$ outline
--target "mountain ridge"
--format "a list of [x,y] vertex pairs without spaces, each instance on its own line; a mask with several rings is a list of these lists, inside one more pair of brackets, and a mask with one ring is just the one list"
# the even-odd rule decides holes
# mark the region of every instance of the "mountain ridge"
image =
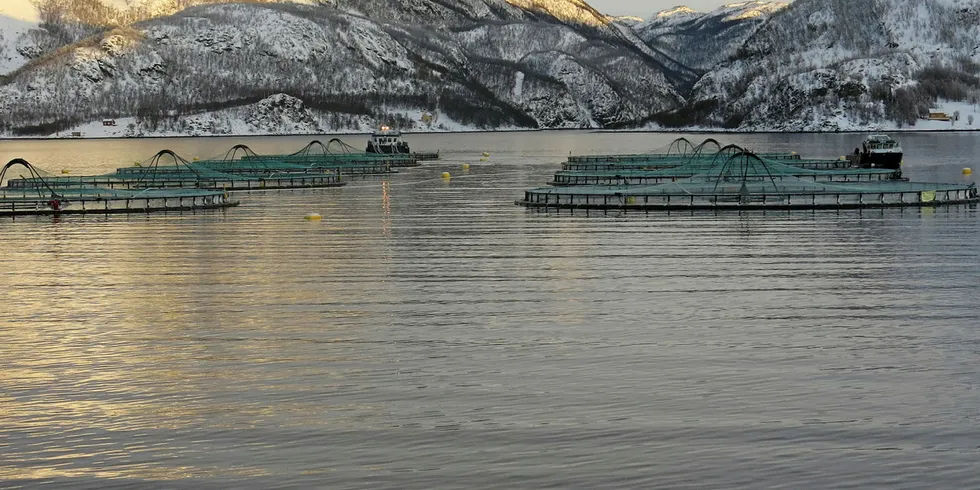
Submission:
[[349,116],[369,115],[378,119],[398,119],[398,111],[424,108],[444,112],[451,119],[478,127],[598,127],[624,123],[684,102],[653,62],[635,53],[642,48],[624,49],[616,27],[601,26],[602,31],[570,27],[567,23],[524,20],[512,11],[513,20],[459,24],[455,30],[434,31],[410,24],[383,22],[343,9],[279,3],[199,5],[171,15],[101,32],[15,73],[0,88],[0,109],[18,124],[5,129],[18,134],[54,132],[97,118],[134,116],[161,121],[245,101],[255,101],[281,93],[301,98],[314,111],[338,111]]
[[[199,4],[170,15],[116,27],[43,23],[30,26],[14,43],[0,36],[0,68],[28,62],[0,79],[0,134],[53,134],[109,117],[132,121],[131,134],[212,127],[273,134],[288,127],[333,131],[357,131],[381,123],[408,129],[433,129],[419,120],[419,113],[438,113],[450,128],[710,128],[746,131],[834,131],[914,125],[933,108],[955,100],[980,105],[980,0],[797,0],[793,3],[757,0],[731,4],[707,13],[676,6],[639,23],[607,16],[578,0],[409,0],[395,4],[374,0],[313,0],[300,4],[276,1],[223,4],[208,0],[188,0]],[[291,124],[276,128],[274,114]]]
[[922,0],[918,2],[891,0],[836,0],[828,2],[797,0],[792,7],[776,15],[743,44],[734,57],[705,75],[695,86],[688,106],[714,107],[698,122],[747,130],[846,130],[887,126],[890,120],[900,127],[913,125],[928,114],[929,108],[944,100],[980,100],[980,2],[973,0]]

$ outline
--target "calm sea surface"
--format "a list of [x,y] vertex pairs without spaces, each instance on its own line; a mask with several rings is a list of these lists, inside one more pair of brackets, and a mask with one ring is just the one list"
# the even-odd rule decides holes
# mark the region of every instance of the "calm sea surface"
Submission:
[[[408,136],[414,149],[441,149],[444,159],[388,177],[357,178],[344,188],[239,194],[243,205],[222,212],[0,219],[0,487],[93,488],[747,488],[979,488],[980,470],[980,215],[975,207],[834,212],[578,214],[532,212],[513,204],[525,188],[544,184],[567,154],[662,150],[675,135],[546,132]],[[165,146],[188,158],[213,156],[240,142],[260,153],[294,152],[312,138],[275,138],[0,142],[0,161],[21,156],[51,172],[96,173],[144,160]],[[960,182],[965,165],[980,171],[980,137],[975,134],[899,135],[906,150],[905,171],[914,180]],[[863,135],[722,135],[757,150],[796,150],[805,156],[835,157],[853,150]],[[304,221],[308,212],[321,213],[322,222]],[[360,148],[366,136],[343,137]]]

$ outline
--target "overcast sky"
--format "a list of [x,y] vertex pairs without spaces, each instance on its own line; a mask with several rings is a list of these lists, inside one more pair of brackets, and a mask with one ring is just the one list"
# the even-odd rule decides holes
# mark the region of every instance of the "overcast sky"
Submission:
[[735,3],[739,0],[585,0],[592,6],[601,12],[610,15],[629,15],[641,17],[645,19],[660,11],[672,8],[679,5],[686,5],[698,11],[708,11],[727,3]]

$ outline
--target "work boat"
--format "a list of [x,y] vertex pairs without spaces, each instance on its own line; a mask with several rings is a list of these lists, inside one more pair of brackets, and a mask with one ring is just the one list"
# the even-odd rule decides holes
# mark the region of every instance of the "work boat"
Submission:
[[894,169],[900,168],[903,160],[903,150],[899,143],[886,135],[870,135],[864,141],[860,149],[855,149],[856,156],[858,156],[858,164],[863,167]]
[[410,153],[409,145],[403,139],[400,131],[391,129],[387,126],[383,126],[373,133],[367,145],[366,152],[371,153],[396,154],[406,154]]

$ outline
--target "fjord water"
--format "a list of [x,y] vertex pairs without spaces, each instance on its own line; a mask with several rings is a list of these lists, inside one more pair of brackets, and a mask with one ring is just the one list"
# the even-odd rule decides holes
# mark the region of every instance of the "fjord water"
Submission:
[[[541,213],[513,205],[526,187],[543,185],[568,153],[638,152],[664,147],[675,135],[632,133],[545,132],[408,136],[415,149],[441,149],[444,159],[388,177],[356,178],[346,188],[242,193],[242,206],[222,212],[4,219],[0,230],[0,486],[73,488],[966,488],[980,486],[980,363],[980,269],[980,218],[975,207],[829,212],[591,214]],[[23,157],[50,171],[106,172],[169,147],[188,158],[212,156],[240,142],[263,154],[295,151],[310,137],[0,142],[0,160]],[[961,168],[975,167],[980,144],[974,134],[902,134],[906,174],[915,180],[962,182]],[[833,158],[857,146],[863,135],[722,135],[724,141]],[[319,223],[302,219],[310,211],[324,216]],[[365,136],[343,138],[361,147]]]

